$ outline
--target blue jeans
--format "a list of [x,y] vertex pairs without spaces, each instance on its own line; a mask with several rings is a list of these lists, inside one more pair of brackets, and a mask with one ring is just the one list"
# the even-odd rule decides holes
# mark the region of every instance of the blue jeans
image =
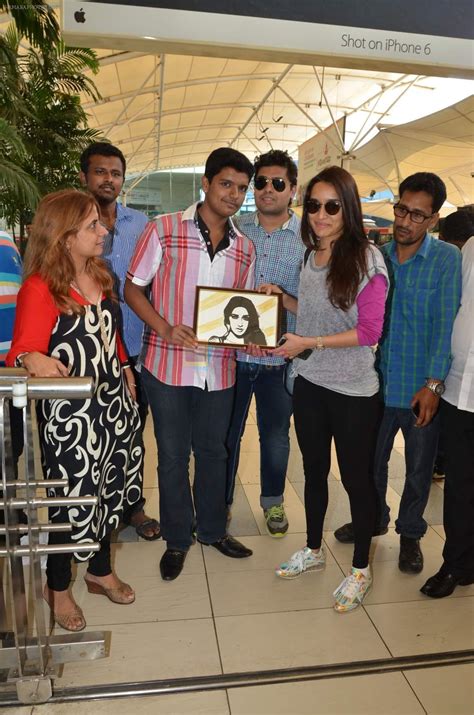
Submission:
[[[193,542],[194,512],[196,516],[198,540],[207,543],[213,543],[225,535],[227,514],[225,498],[227,453],[225,442],[231,415],[234,388],[210,391],[194,387],[183,387],[171,386],[159,381],[142,367],[142,379],[152,414],[158,450],[158,479],[160,495],[160,520],[163,537],[169,548],[187,551]],[[195,459],[195,470],[192,496],[189,478],[189,461],[192,448]]]
[[238,361],[237,366],[237,378],[234,404],[227,442],[229,457],[227,469],[227,490],[226,497],[228,506],[232,503],[236,476],[239,462],[241,441],[247,418],[252,395],[255,394],[260,447],[260,468],[261,490],[260,504],[264,509],[283,503],[286,473],[289,455],[289,437],[290,419],[292,412],[292,399],[285,389],[283,381],[285,365],[265,365],[258,363]]
[[406,474],[405,483],[401,499],[398,518],[395,523],[397,533],[409,538],[418,539],[425,535],[427,527],[423,515],[429,496],[437,447],[439,431],[439,414],[425,427],[415,427],[416,419],[410,409],[385,406],[377,440],[374,464],[374,479],[379,499],[377,523],[381,527],[387,527],[390,521],[390,510],[386,502],[386,496],[388,480],[388,465],[396,432],[401,428],[405,441],[405,454]]

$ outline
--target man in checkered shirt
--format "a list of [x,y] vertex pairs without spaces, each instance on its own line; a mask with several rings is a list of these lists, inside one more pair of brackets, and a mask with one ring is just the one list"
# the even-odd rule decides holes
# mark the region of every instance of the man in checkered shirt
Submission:
[[[395,526],[400,538],[399,569],[407,573],[419,573],[423,567],[423,556],[418,542],[428,529],[423,515],[429,496],[439,432],[439,400],[445,389],[444,380],[451,364],[451,333],[460,301],[461,287],[461,257],[458,248],[430,236],[428,232],[439,220],[439,211],[446,198],[446,188],[439,176],[428,172],[418,172],[405,179],[399,186],[399,200],[394,206],[394,240],[382,247],[390,278],[390,291],[386,309],[385,324],[378,355],[384,410],[377,441],[374,463],[374,478],[379,500],[379,508],[374,536],[385,534],[390,520],[390,510],[386,501],[388,465],[395,436],[400,428],[404,436],[406,476]],[[353,543],[353,523],[348,523],[336,530],[335,537],[343,543]]]
[[[273,537],[283,537],[289,528],[283,504],[286,473],[289,455],[289,434],[292,400],[284,385],[285,362],[282,358],[269,356],[256,358],[240,350],[237,354],[237,375],[234,408],[227,443],[229,454],[227,474],[227,501],[229,509],[233,501],[235,480],[239,464],[240,444],[248,414],[251,398],[255,395],[260,445],[260,472],[261,490],[260,503],[263,510],[267,531]],[[257,211],[239,216],[239,229],[254,243],[256,251],[256,287],[266,284],[273,284],[273,290],[282,290],[284,309],[283,332],[295,330],[298,284],[304,249],[300,232],[300,220],[289,208],[296,191],[297,167],[292,158],[284,151],[275,150],[262,155],[255,162],[254,192]]]

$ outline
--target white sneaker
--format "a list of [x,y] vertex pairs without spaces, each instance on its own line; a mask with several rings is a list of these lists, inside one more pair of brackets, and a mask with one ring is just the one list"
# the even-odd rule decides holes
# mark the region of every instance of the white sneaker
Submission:
[[326,559],[323,546],[316,555],[309,547],[306,547],[294,553],[288,560],[275,569],[276,575],[282,578],[289,579],[295,578],[304,573],[324,568]]
[[367,576],[358,569],[352,567],[351,572],[342,582],[332,595],[335,597],[334,609],[338,612],[347,612],[353,610],[359,606],[370,589],[372,584],[372,577],[369,568]]

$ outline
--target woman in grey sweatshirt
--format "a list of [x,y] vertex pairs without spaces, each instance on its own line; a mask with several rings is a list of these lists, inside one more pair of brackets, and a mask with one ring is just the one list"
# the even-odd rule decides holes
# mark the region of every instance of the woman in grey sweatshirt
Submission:
[[[368,558],[375,521],[375,493],[370,474],[379,416],[378,377],[374,367],[374,346],[381,335],[388,284],[388,275],[382,255],[367,239],[363,226],[359,195],[354,179],[344,168],[327,167],[310,181],[306,191],[302,221],[302,237],[310,252],[302,269],[299,293],[296,334],[285,333],[286,342],[274,352],[295,360],[294,411],[295,428],[303,459],[305,478],[305,507],[307,523],[307,545],[279,566],[276,572],[281,578],[294,578],[302,573],[323,568],[326,561],[321,539],[328,500],[327,480],[330,469],[331,439],[335,442],[342,482],[348,494],[355,534],[354,554],[351,571],[334,593],[336,611],[345,613],[359,606],[373,583]],[[309,349],[313,351],[305,361],[296,356]]]

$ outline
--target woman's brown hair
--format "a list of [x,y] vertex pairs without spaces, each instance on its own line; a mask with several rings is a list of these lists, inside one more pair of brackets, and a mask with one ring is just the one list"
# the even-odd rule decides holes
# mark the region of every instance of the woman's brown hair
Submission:
[[342,236],[334,242],[331,258],[329,262],[327,279],[329,299],[334,306],[343,310],[348,310],[355,302],[361,278],[367,271],[367,254],[368,240],[364,230],[360,200],[357,186],[352,176],[345,169],[335,166],[330,166],[311,179],[306,189],[304,201],[301,229],[303,241],[308,248],[318,251],[319,241],[310,224],[307,203],[315,183],[324,182],[333,186],[341,203],[344,224]]
[[[39,204],[33,222],[26,252],[24,274],[25,278],[37,273],[46,282],[60,311],[78,313],[84,312],[84,307],[72,298],[69,293],[71,283],[75,277],[75,268],[67,246],[67,239],[75,235],[95,207],[99,213],[99,206],[92,195],[73,189],[67,189],[46,195]],[[97,257],[88,258],[86,270],[99,286],[107,297],[113,297],[113,279],[104,261]]]

